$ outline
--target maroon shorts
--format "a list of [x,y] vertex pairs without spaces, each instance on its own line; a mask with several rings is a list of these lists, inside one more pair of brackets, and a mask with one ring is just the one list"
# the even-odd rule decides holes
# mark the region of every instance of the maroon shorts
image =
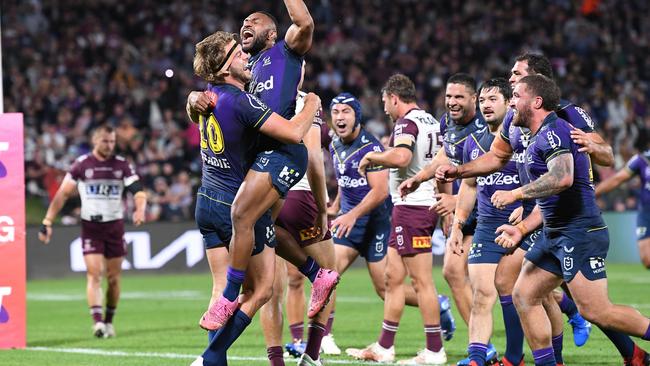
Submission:
[[394,205],[392,212],[391,232],[389,240],[389,247],[395,248],[401,256],[406,256],[431,252],[432,248],[431,237],[437,224],[438,218],[437,214],[426,206]]
[[[305,247],[315,243],[319,242],[317,229],[314,224],[318,214],[318,210],[313,196],[310,191],[300,190],[290,190],[287,195],[283,206],[275,224],[280,227],[288,231],[301,247]],[[329,228],[323,240],[331,239],[331,233]]]
[[91,254],[101,254],[108,258],[113,258],[126,256],[127,252],[126,245],[124,238],[124,222],[122,219],[106,222],[94,222],[82,220],[81,240],[82,250],[84,255]]

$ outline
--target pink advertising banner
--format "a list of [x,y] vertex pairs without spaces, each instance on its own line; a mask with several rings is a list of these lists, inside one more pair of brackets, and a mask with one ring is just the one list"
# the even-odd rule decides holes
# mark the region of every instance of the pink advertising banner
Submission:
[[0,349],[7,348],[24,348],[26,344],[26,264],[25,207],[23,119],[23,115],[18,113],[0,114]]

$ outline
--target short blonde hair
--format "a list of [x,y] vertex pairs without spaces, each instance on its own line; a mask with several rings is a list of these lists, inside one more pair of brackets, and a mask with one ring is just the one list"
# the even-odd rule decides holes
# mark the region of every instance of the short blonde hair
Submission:
[[196,44],[195,49],[195,54],[193,64],[194,73],[209,83],[215,83],[224,82],[224,77],[227,73],[220,73],[220,68],[223,64],[227,56],[227,52],[226,47],[234,40],[236,35],[232,33],[221,31],[217,31]]

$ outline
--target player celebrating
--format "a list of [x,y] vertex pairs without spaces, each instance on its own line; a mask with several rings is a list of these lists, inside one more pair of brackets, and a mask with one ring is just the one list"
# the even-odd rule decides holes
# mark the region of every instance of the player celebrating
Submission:
[[627,162],[625,167],[612,176],[598,184],[595,192],[597,197],[611,191],[627,181],[638,175],[641,181],[641,190],[639,198],[637,221],[637,237],[640,257],[643,264],[646,268],[650,269],[650,231],[647,230],[650,225],[650,183],[650,169],[648,169],[650,165],[650,149],[635,155]]
[[[237,307],[237,299],[243,282],[253,243],[253,225],[262,214],[285,196],[289,188],[299,181],[305,172],[307,164],[307,151],[302,143],[284,144],[272,138],[261,136],[258,147],[258,154],[239,191],[232,208],[233,233],[226,285],[222,294],[200,321],[203,328],[217,330],[226,323]],[[311,47],[314,24],[305,4],[298,0],[284,0],[292,22],[283,41],[277,42],[277,25],[273,16],[265,12],[254,12],[246,18],[240,31],[243,51],[251,53],[249,67],[253,73],[249,85],[249,91],[257,96],[279,115],[288,118],[294,114],[298,86],[302,71],[303,56]],[[309,258],[308,263],[302,262],[297,265],[310,269],[305,274],[313,283],[309,313],[312,317],[323,308],[338,280],[338,274],[334,271],[321,269],[315,261]],[[195,105],[191,105],[191,109],[204,112]],[[274,211],[279,212],[279,207]]]
[[[210,83],[208,90],[216,95],[216,102],[208,118],[191,113],[191,120],[199,119],[201,135],[201,151],[203,162],[202,186],[199,190],[197,206],[197,222],[207,249],[227,246],[232,235],[231,216],[231,206],[252,160],[251,147],[257,137],[257,131],[288,143],[300,141],[307,132],[320,105],[318,97],[313,94],[307,95],[304,110],[289,121],[272,111],[262,102],[251,94],[243,91],[244,86],[252,76],[246,66],[250,58],[236,42],[233,34],[218,32],[197,43],[194,64],[195,73]],[[245,290],[240,299],[232,321],[228,322],[221,331],[215,334],[207,350],[192,365],[208,365],[225,364],[226,351],[250,323],[255,313],[270,297],[275,263],[274,257],[275,235],[269,209],[254,225],[255,239],[248,275],[244,284]],[[221,249],[219,254],[228,255]]]
[[[514,290],[514,300],[537,365],[555,365],[556,361],[551,346],[551,334],[545,314],[541,310],[540,300],[565,280],[581,312],[589,320],[604,327],[650,340],[650,320],[632,308],[611,304],[608,298],[605,263],[608,247],[608,232],[595,201],[589,156],[578,150],[582,147],[571,141],[571,125],[553,112],[559,102],[560,91],[552,80],[539,74],[523,77],[515,86],[511,106],[517,110],[518,116],[516,125],[529,128],[532,134],[526,153],[525,165],[532,182],[512,191],[496,191],[490,200],[498,209],[520,199],[537,199],[543,216],[544,228],[542,237],[525,256],[529,261],[525,263]],[[507,236],[511,237],[513,242],[518,242],[522,235],[520,230],[507,227]]]
[[[320,110],[304,140],[308,153],[309,160],[306,174],[298,183],[289,190],[286,200],[275,223],[279,241],[285,245],[289,242],[325,268],[335,268],[335,258],[333,245],[327,219],[327,198],[321,136],[322,115]],[[282,305],[285,293],[288,266],[292,267],[301,284],[305,277],[292,265],[278,259],[273,296],[261,311],[262,324],[267,344],[267,355],[272,366],[284,365],[282,346]],[[328,305],[320,312],[313,316],[308,328],[308,342],[303,345],[300,341],[303,335],[298,335],[297,342],[288,345],[293,354],[300,357],[299,365],[320,365],[319,354],[327,323],[332,305]],[[305,93],[300,92],[296,109],[296,113],[303,109]],[[298,317],[286,311],[290,322]],[[302,321],[305,310],[299,310],[299,317]],[[300,285],[301,296],[304,298],[303,289]],[[289,297],[287,303],[296,300]]]
[[[93,150],[77,159],[65,177],[48,208],[38,238],[46,244],[50,241],[52,233],[52,224],[58,213],[77,188],[81,198],[81,241],[87,273],[86,297],[94,323],[93,332],[96,337],[114,337],[116,333],[113,324],[113,319],[119,300],[122,263],[127,252],[124,231],[122,196],[125,189],[133,195],[135,210],[133,214],[133,223],[138,226],[144,223],[147,198],[135,170],[123,157],[114,155],[116,140],[115,130],[110,125],[102,125],[92,133]],[[105,271],[107,280],[106,303],[106,316],[102,320],[102,275]]]
[[[447,80],[445,96],[445,104],[447,111],[440,119],[442,140],[444,149],[440,150],[433,160],[414,176],[404,181],[399,188],[399,192],[403,197],[418,188],[420,184],[433,178],[438,166],[449,163],[456,165],[462,164],[464,143],[471,134],[485,127],[485,122],[476,105],[476,80],[466,73],[458,73],[453,75]],[[467,256],[476,224],[476,212],[474,208],[462,229],[463,237],[463,250],[460,256],[452,254],[448,247],[445,253],[443,267],[443,274],[451,289],[454,300],[465,323],[469,326],[470,310],[472,299],[472,291],[468,277]],[[444,219],[456,208],[456,195],[460,186],[460,181],[453,184],[453,196],[442,192],[437,195],[438,200],[435,205],[436,212],[443,216],[443,230],[447,226]],[[497,361],[497,352],[491,342],[488,346],[488,360]],[[459,366],[469,364],[469,358],[460,362]],[[450,339],[449,334],[446,339]]]
[[404,280],[408,272],[412,280],[424,325],[426,340],[426,348],[421,351],[412,359],[400,361],[404,364],[446,364],[447,358],[442,343],[438,298],[431,273],[432,267],[431,236],[437,223],[437,215],[428,208],[436,201],[433,197],[435,190],[432,182],[426,182],[404,198],[400,198],[398,187],[403,181],[416,174],[426,164],[431,161],[440,147],[437,137],[440,132],[440,123],[432,116],[418,107],[416,103],[416,90],[412,80],[401,74],[396,74],[389,78],[382,90],[382,96],[385,111],[395,123],[390,149],[383,152],[371,152],[365,155],[359,165],[359,172],[365,175],[368,169],[378,165],[390,167],[390,187],[393,204],[392,221],[386,268],[386,292],[384,306],[384,319],[380,339],[363,350],[349,350],[349,354],[361,359],[383,362],[393,362],[395,355],[394,340],[405,303]]

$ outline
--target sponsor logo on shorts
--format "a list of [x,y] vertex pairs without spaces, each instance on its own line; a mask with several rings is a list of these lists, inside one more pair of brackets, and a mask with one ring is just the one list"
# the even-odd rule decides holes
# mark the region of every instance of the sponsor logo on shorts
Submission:
[[316,238],[320,233],[320,228],[314,226],[309,228],[303,229],[299,231],[300,239],[301,241],[305,241]]
[[397,235],[396,238],[397,243],[400,247],[404,245],[404,242],[403,235]]
[[637,237],[637,238],[641,238],[645,236],[647,231],[647,227],[637,227],[636,231]]
[[605,271],[605,259],[601,257],[590,257],[589,259],[589,263],[593,273],[599,273]]
[[379,234],[375,236],[376,243],[375,244],[375,250],[378,254],[379,253],[383,252],[384,246],[384,240],[385,234]]
[[429,236],[421,236],[419,237],[413,237],[412,240],[412,247],[415,249],[422,249],[431,248],[431,237]]
[[265,227],[266,231],[265,235],[267,240],[269,243],[275,240],[275,233],[274,226],[272,225],[268,226]]
[[482,244],[478,243],[472,243],[470,247],[470,252],[469,250],[468,258],[478,258],[482,256],[482,250],[481,252]]
[[401,226],[396,226],[395,231],[397,233],[401,233],[403,231],[403,227]]
[[83,246],[83,251],[85,252],[89,252],[94,250],[95,248],[92,244],[92,240],[90,239],[84,239]]
[[294,169],[286,166],[284,166],[278,177],[281,184],[285,185],[286,186],[292,186],[297,179],[300,175],[300,173]]

